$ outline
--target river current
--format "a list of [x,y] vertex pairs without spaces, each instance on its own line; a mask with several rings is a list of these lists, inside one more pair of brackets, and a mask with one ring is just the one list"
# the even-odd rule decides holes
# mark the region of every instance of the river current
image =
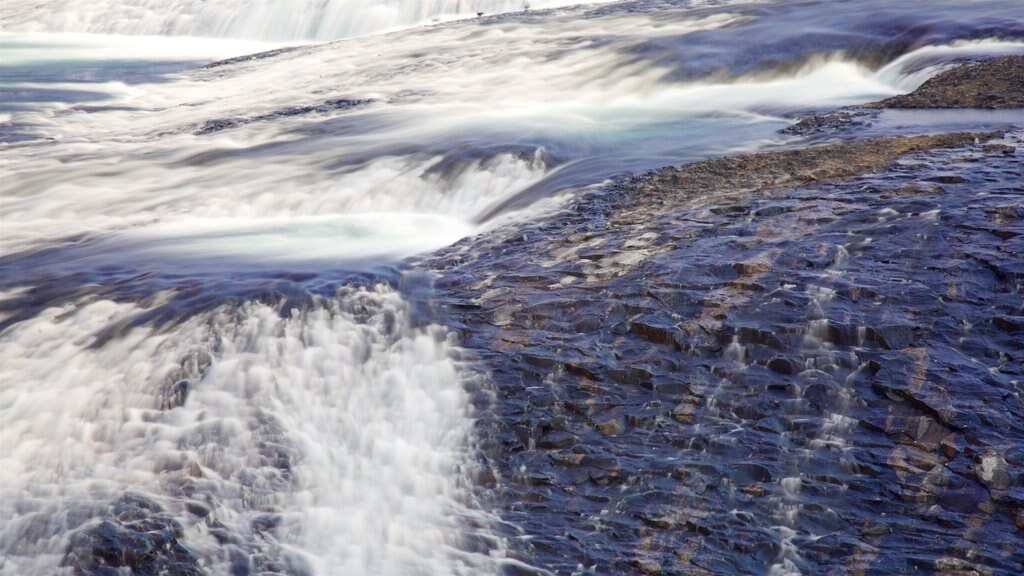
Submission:
[[[219,0],[168,2],[151,0],[47,0],[0,4],[0,575],[19,576],[104,572],[105,567],[146,566],[154,573],[367,575],[529,573],[550,568],[513,550],[537,525],[523,526],[488,496],[497,479],[478,446],[489,415],[503,408],[490,377],[434,312],[434,278],[409,261],[464,239],[524,225],[555,213],[569,201],[625,175],[733,153],[790,148],[807,142],[778,132],[805,114],[906,93],[959,60],[1024,52],[1024,17],[1017,0],[915,2],[651,0],[581,4],[557,0]],[[1019,114],[890,114],[871,129],[878,135],[1021,126]],[[798,563],[778,561],[764,572],[798,573]]]

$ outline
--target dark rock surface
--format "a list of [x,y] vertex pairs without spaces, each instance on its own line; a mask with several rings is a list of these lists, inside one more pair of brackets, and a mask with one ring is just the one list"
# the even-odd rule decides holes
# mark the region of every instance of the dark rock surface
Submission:
[[[492,375],[495,399],[481,414],[480,433],[499,480],[496,507],[530,537],[513,541],[522,559],[562,574],[759,574],[794,566],[806,574],[927,572],[1014,574],[1024,571],[1024,483],[1023,349],[1020,317],[1024,314],[1024,170],[1020,152],[984,145],[994,135],[956,134],[933,137],[893,138],[712,160],[629,179],[583,197],[548,219],[465,240],[428,262],[438,272],[443,318],[463,336],[462,344]],[[1000,144],[1010,147],[1023,136],[1016,132]]]
[[1005,56],[989,60],[958,66],[931,78],[910,94],[901,95],[865,105],[865,108],[1008,108],[1024,107],[1024,56]]
[[854,107],[810,116],[802,119],[796,123],[780,130],[781,134],[804,136],[833,133],[848,130],[854,127],[861,126],[874,119],[879,115],[881,111],[859,109]]
[[342,111],[364,106],[374,101],[370,99],[336,98],[312,105],[295,106],[279,109],[269,113],[260,115],[211,120],[206,122],[200,129],[194,132],[195,135],[205,135],[254,122],[267,121],[292,116],[299,116],[313,114],[323,114],[331,112]]
[[181,544],[182,526],[168,514],[154,501],[139,494],[125,494],[112,505],[110,517],[83,529],[74,535],[67,551],[64,564],[73,568],[74,574],[90,576],[109,576],[126,573],[138,576],[172,575],[177,576],[200,576],[206,573],[200,566],[199,557]]

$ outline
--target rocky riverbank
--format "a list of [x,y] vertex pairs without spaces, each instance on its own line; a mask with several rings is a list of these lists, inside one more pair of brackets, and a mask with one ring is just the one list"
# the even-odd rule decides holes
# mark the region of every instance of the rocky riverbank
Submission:
[[[560,574],[892,573],[1009,574],[1024,571],[1024,349],[1024,206],[1023,131],[877,139],[718,159],[633,177],[578,198],[567,209],[545,220],[462,241],[426,263],[437,272],[442,318],[462,335],[462,345],[491,375],[494,389],[480,391],[482,450],[492,462],[494,506],[526,535],[510,532],[518,556]],[[897,103],[1013,105],[1024,84],[995,82],[1021,70],[1019,57],[949,71]]]
[[782,130],[786,134],[805,136],[840,133],[875,122],[883,110],[892,109],[916,110],[983,109],[1011,109],[1024,107],[1024,56],[1006,56],[975,62],[969,62],[945,71],[923,83],[919,88],[911,93],[857,106],[852,106],[801,119],[793,125]]
[[916,109],[953,108],[1015,108],[1024,107],[1024,56],[1006,56],[954,67],[925,82],[912,93],[893,97],[878,102],[866,104],[864,108],[893,108]]

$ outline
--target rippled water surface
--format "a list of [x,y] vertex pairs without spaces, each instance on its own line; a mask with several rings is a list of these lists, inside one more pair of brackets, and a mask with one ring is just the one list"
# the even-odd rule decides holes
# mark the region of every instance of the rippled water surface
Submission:
[[[1022,466],[1013,417],[1019,414],[1020,271],[1002,263],[1018,257],[1020,173],[1005,172],[1018,156],[993,156],[947,203],[1000,222],[992,237],[969,236],[981,222],[959,222],[941,235],[948,244],[994,243],[999,255],[965,255],[995,270],[996,279],[971,272],[952,290],[998,307],[998,322],[975,308],[919,307],[916,292],[935,278],[893,275],[884,289],[852,281],[878,272],[860,262],[898,262],[947,205],[945,199],[891,209],[833,192],[790,197],[760,233],[747,212],[715,197],[684,209],[627,239],[640,249],[701,231],[708,244],[695,253],[671,252],[650,272],[678,291],[646,294],[644,274],[580,297],[602,313],[557,311],[582,353],[537,329],[534,353],[518,351],[526,337],[493,332],[515,318],[514,309],[474,316],[481,303],[523,289],[514,274],[567,237],[596,268],[543,279],[545,287],[611,279],[628,254],[606,266],[597,245],[556,225],[567,207],[584,213],[579,229],[602,226],[610,184],[651,169],[735,153],[801,146],[809,140],[778,133],[801,115],[905,93],[956,61],[1024,52],[1024,21],[1017,2],[822,2],[635,1],[580,4],[558,1],[168,2],[46,0],[0,7],[0,575],[55,574],[328,574],[643,573],[664,565],[666,573],[814,573],[841,565],[853,570],[956,569],[1014,573]],[[807,257],[814,274],[789,261],[741,306],[742,322],[710,313],[717,289],[737,280],[722,274],[752,248],[741,239],[809,226],[780,215],[833,210],[847,202],[869,212],[838,224],[816,219],[817,234],[765,249],[777,258]],[[962,423],[931,404],[916,413],[884,402],[908,393],[884,376],[865,400],[859,386],[889,369],[947,390],[964,375],[1001,391],[978,402],[1006,402],[1007,410]],[[841,138],[1022,127],[1018,112],[884,112]],[[708,329],[714,343],[680,360],[651,337],[617,332],[661,314]],[[960,338],[930,364],[885,327],[904,325]],[[915,417],[929,439],[897,452],[877,435]],[[588,383],[561,379],[566,366],[623,389],[596,400],[577,397]],[[988,525],[997,543],[937,556],[928,538],[955,548],[955,534],[973,543]],[[880,520],[901,497],[926,521]],[[881,535],[919,530],[891,546],[922,561],[897,562]],[[1005,438],[964,435],[978,423],[1011,427]],[[853,284],[878,296],[867,309],[844,301]],[[671,420],[681,394],[693,399],[694,417]],[[904,212],[913,222],[891,246],[886,236]],[[940,430],[976,447],[948,454]],[[619,435],[578,431],[580,423],[624,427]],[[921,475],[910,497],[892,487],[907,475]],[[671,421],[686,426],[660,437],[646,423]],[[1005,328],[971,344],[977,323]],[[916,254],[912,267],[944,253],[930,247]],[[545,254],[552,270],[577,257]],[[950,488],[934,501],[920,495],[938,484]],[[665,311],[630,299],[664,297]],[[890,256],[857,260],[876,246]],[[653,387],[634,368],[659,375]],[[575,450],[592,433],[594,451]],[[861,504],[836,496],[862,491]]]

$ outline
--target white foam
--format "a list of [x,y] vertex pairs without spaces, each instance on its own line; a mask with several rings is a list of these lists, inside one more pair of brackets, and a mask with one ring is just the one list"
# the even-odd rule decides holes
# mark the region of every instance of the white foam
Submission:
[[[879,69],[874,75],[878,80],[895,88],[901,93],[913,91],[927,80],[955,64],[955,59],[974,58],[985,56],[997,56],[1017,54],[1024,54],[1024,42],[1016,42],[991,39],[970,41],[958,41],[948,45],[922,47],[898,58]],[[940,60],[939,64],[931,63],[936,60]]]
[[[237,534],[248,534],[250,521],[261,512],[278,512],[284,520],[276,535],[279,552],[311,565],[317,574],[478,574],[492,569],[488,556],[460,552],[458,546],[467,516],[477,516],[476,525],[486,525],[487,518],[470,507],[463,476],[472,439],[472,419],[458,366],[453,362],[444,331],[438,327],[410,328],[402,298],[385,288],[352,291],[287,317],[268,305],[251,303],[198,315],[169,331],[142,326],[126,330],[113,340],[98,342],[97,331],[147,311],[140,305],[84,301],[52,309],[5,332],[0,340],[2,386],[0,395],[0,482],[5,492],[0,504],[0,547],[6,554],[0,574],[24,576],[56,573],[71,529],[104,512],[111,500],[130,490],[155,497],[185,525],[185,544],[202,555],[212,573],[228,573],[229,552],[211,536],[208,525],[183,512],[184,500],[172,487],[192,484],[192,497],[213,506],[213,518]],[[162,411],[158,390],[190,354],[210,354],[214,362],[197,379],[184,405]],[[290,456],[289,476],[265,457],[267,443]]]
[[164,452],[164,446],[155,444],[164,424],[151,418],[158,415],[157,383],[173,369],[182,353],[203,341],[201,321],[190,321],[174,334],[162,334],[145,327],[128,331],[111,346],[91,347],[99,331],[115,323],[128,320],[143,311],[139,305],[102,301],[80,302],[50,309],[0,334],[0,421],[0,485],[5,495],[0,500],[0,547],[6,555],[0,571],[4,576],[53,574],[67,545],[68,529],[77,528],[75,510],[85,511],[83,520],[103,509],[125,487],[157,489],[158,477],[154,465]]

